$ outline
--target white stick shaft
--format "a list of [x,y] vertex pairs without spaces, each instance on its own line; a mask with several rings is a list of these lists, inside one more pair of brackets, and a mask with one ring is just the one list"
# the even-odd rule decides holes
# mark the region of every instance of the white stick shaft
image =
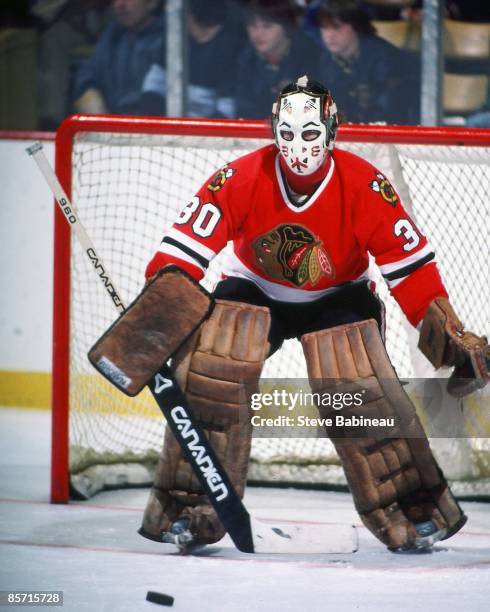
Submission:
[[82,247],[103,284],[112,301],[120,313],[124,312],[125,308],[121,297],[107,271],[107,269],[103,263],[68,197],[62,187],[56,175],[44,153],[43,148],[41,143],[37,142],[25,150],[33,157],[52,192],[65,218],[75,233]]

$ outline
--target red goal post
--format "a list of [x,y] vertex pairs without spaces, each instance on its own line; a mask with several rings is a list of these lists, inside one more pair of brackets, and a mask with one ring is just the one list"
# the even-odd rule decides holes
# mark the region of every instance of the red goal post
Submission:
[[[101,116],[73,116],[63,122],[56,136],[56,174],[84,222],[84,211],[82,202],[95,211],[94,218],[101,212],[100,223],[116,222],[103,218],[99,195],[92,205],[85,194],[80,202],[72,190],[77,165],[97,147],[86,147],[84,154],[77,158],[75,152],[78,142],[96,135],[106,135],[101,139],[112,153],[101,161],[100,175],[93,169],[82,180],[94,182],[85,187],[91,193],[98,189],[103,193],[108,184],[104,176],[114,172],[109,166],[112,154],[118,148],[131,149],[131,138],[143,136],[156,137],[170,137],[173,148],[180,139],[197,138],[201,149],[205,149],[206,139],[222,139],[222,143],[251,140],[256,148],[272,138],[270,125],[265,122],[230,120],[211,120]],[[54,290],[53,323],[52,445],[51,500],[56,503],[66,503],[69,497],[70,429],[70,370],[70,347],[73,343],[73,336],[79,333],[72,324],[74,306],[71,280],[73,269],[70,230],[60,211],[55,206]],[[490,130],[372,125],[348,125],[342,125],[338,132],[338,146],[353,146],[355,151],[364,146],[377,149],[383,145],[399,145],[406,148],[417,147],[429,158],[427,174],[416,175],[412,169],[412,179],[417,185],[410,185],[410,178],[405,180],[405,187],[431,190],[437,182],[441,195],[447,187],[449,199],[459,197],[448,184],[430,158],[438,151],[444,152],[441,163],[446,164],[447,158],[463,152],[456,164],[468,166],[468,171],[463,180],[471,184],[474,177],[471,167],[490,163]],[[455,245],[459,240],[472,241],[488,246],[488,192],[482,187],[476,206],[482,207],[476,216],[475,231],[477,238],[454,236],[451,240]],[[467,285],[481,286],[481,292],[488,291],[488,252],[481,263],[483,269],[472,279],[463,279]],[[470,321],[477,333],[485,333],[483,327],[489,324],[488,307],[482,306],[476,320]],[[124,162],[117,172],[121,182],[131,170],[131,162],[124,158]],[[476,197],[472,195],[460,204],[467,207]],[[456,233],[455,225],[448,220],[447,231]],[[153,170],[148,170],[147,182],[154,182]],[[186,185],[189,190],[198,189],[200,182]],[[469,288],[459,301],[472,298]],[[394,181],[405,201],[403,189]],[[478,185],[472,185],[475,194],[479,194]],[[147,159],[137,163],[146,168]],[[221,166],[209,167],[209,174]],[[141,281],[145,267],[141,267],[139,272]],[[180,201],[175,204],[180,208],[186,201]],[[439,210],[436,217],[439,225],[441,217]],[[484,462],[489,462],[487,448]],[[488,478],[490,474],[485,470],[483,476]],[[93,280],[94,293],[98,284]],[[97,336],[88,339],[95,342]],[[95,236],[96,247],[100,247]],[[430,237],[431,228],[427,228]]]

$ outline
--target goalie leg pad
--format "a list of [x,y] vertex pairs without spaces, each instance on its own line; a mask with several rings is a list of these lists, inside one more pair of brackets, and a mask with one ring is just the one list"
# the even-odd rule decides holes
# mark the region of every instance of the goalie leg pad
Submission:
[[[212,445],[240,496],[244,493],[251,444],[250,395],[257,391],[261,370],[269,349],[268,340],[270,314],[267,308],[236,302],[217,300],[211,316],[175,357],[173,365],[177,381],[186,395],[196,418],[208,436]],[[184,457],[172,433],[167,429],[162,454],[158,464],[153,486],[144,516],[141,534],[161,541],[161,536],[177,518],[189,518],[195,544],[214,543],[223,537],[224,530],[215,512],[209,503],[191,467]]]
[[394,418],[395,427],[386,429],[357,429],[347,426],[334,426],[326,429],[336,448],[353,495],[355,505],[365,526],[391,550],[411,550],[419,546],[416,524],[431,520],[438,530],[444,530],[447,538],[463,526],[466,518],[451,492],[431,452],[429,444],[412,403],[401,386],[387,355],[375,320],[368,320],[308,334],[301,338],[307,364],[312,391],[322,394],[363,392],[362,406],[345,406],[340,412],[324,406],[318,406],[321,416],[336,420],[336,415],[386,419]]

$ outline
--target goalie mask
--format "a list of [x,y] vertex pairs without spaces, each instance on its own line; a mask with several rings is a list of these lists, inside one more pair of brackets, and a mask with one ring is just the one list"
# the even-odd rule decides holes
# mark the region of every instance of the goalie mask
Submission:
[[273,106],[272,113],[272,122],[275,140],[288,168],[297,175],[306,176],[311,174],[321,167],[328,155],[328,151],[333,149],[338,123],[337,109],[329,91],[322,85],[303,76],[283,89]]

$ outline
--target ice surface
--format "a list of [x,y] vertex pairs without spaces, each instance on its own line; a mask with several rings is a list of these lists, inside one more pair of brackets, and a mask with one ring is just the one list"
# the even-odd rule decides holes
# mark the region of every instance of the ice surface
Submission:
[[157,610],[156,604],[144,601],[148,590],[160,591],[176,597],[173,609],[187,612],[296,611],[423,611],[430,610],[475,612],[489,609],[490,593],[490,521],[488,504],[468,502],[462,504],[469,517],[468,523],[459,534],[437,546],[432,554],[405,556],[391,554],[361,526],[348,493],[249,488],[244,502],[257,518],[329,522],[352,522],[359,526],[360,551],[345,555],[249,555],[237,552],[228,538],[196,555],[180,556],[171,545],[161,545],[141,538],[137,533],[147,495],[146,490],[104,492],[89,501],[62,506],[49,504],[49,413],[2,408],[0,412],[0,590],[64,590],[64,611],[115,612]]

